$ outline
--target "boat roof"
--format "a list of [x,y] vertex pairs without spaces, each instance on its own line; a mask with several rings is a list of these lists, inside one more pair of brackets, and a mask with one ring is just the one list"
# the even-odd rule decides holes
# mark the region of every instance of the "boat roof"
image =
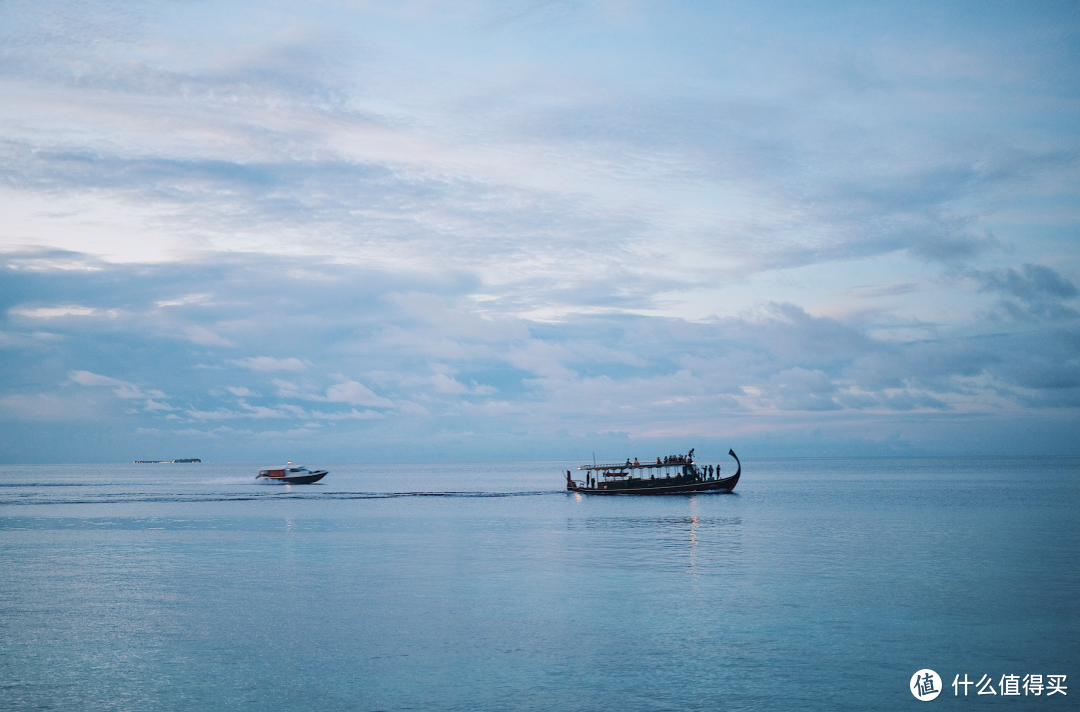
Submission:
[[643,469],[658,469],[683,465],[697,464],[693,461],[686,461],[682,462],[674,462],[664,463],[648,462],[637,464],[616,463],[612,464],[600,464],[588,466],[581,466],[576,469],[581,471],[590,470],[620,470]]

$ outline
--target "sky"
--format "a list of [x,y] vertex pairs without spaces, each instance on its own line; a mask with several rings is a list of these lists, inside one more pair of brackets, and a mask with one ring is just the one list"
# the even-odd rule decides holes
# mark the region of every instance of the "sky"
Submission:
[[376,462],[651,458],[696,449],[700,462],[720,461],[731,447],[743,457],[1079,455],[1080,431],[1080,6],[1072,2],[921,2],[373,1],[295,3],[12,1],[0,7],[0,463],[103,462],[197,457],[210,461]]

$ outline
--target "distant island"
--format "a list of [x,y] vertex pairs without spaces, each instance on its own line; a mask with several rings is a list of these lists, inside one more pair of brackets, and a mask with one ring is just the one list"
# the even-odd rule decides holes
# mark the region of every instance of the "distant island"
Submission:
[[134,461],[134,464],[167,464],[190,463],[201,463],[201,459],[197,458],[187,458],[183,459],[176,459],[169,461],[164,460],[148,461]]

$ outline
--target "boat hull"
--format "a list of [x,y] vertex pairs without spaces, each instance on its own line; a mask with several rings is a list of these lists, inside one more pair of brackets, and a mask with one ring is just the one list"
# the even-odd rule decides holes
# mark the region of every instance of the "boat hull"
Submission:
[[664,480],[642,480],[639,486],[636,481],[631,483],[621,482],[602,483],[596,488],[575,486],[567,490],[592,495],[656,495],[706,493],[710,492],[723,493],[731,493],[739,480],[740,473],[730,477],[717,480],[696,481],[688,483],[664,484]]

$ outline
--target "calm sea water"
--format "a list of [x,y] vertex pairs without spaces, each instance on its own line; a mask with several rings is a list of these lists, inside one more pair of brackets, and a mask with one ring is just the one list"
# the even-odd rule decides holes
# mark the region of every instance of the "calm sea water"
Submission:
[[[253,484],[257,464],[10,466],[0,467],[0,709],[247,710],[874,710],[923,709],[907,688],[914,671],[929,667],[940,674],[946,691],[930,705],[987,709],[1070,709],[1080,695],[1080,459],[747,460],[736,493],[669,497],[580,497],[561,492],[565,463],[334,466],[322,484],[288,487]],[[952,678],[1032,674],[1067,675],[1068,697],[953,696]]]

